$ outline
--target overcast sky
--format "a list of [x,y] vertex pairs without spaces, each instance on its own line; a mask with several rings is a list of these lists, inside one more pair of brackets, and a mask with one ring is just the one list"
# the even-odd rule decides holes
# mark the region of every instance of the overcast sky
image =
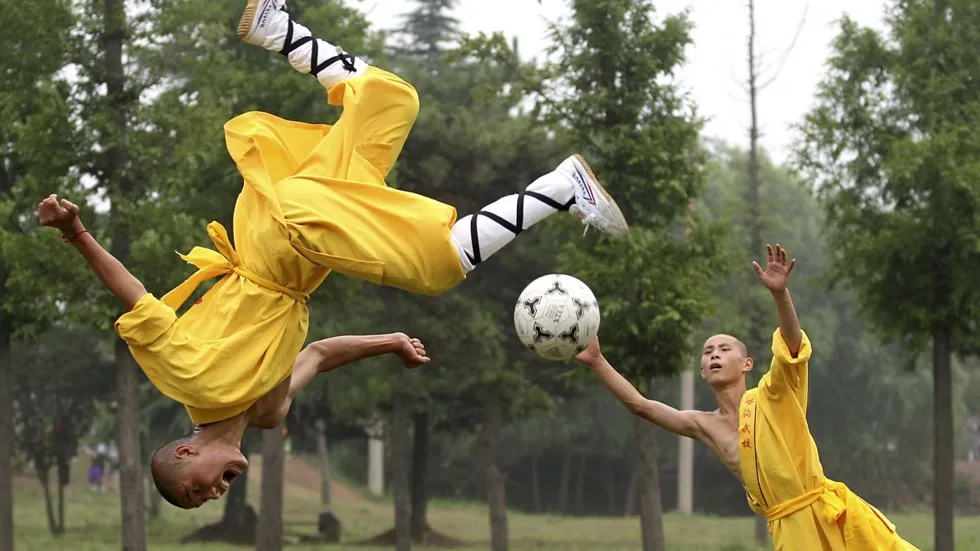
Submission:
[[[785,160],[793,134],[790,125],[796,123],[810,107],[836,28],[834,22],[846,12],[861,24],[881,28],[885,2],[878,0],[851,1],[846,11],[844,0],[756,0],[757,51],[763,54],[763,66],[775,64],[790,45],[801,18],[806,13],[802,30],[777,79],[762,92],[759,103],[759,116],[763,131],[762,144],[779,161]],[[657,0],[655,4],[660,14],[674,13],[688,8],[695,26],[687,63],[680,74],[681,80],[708,119],[705,134],[740,143],[746,142],[749,114],[743,83],[747,74],[746,47],[748,33],[747,10],[743,0]],[[466,32],[501,31],[518,38],[524,55],[539,57],[547,46],[546,27],[548,21],[558,21],[568,15],[567,0],[510,0],[460,0],[456,15]],[[413,3],[405,0],[364,0],[359,4],[377,26],[383,28],[397,26],[399,14],[411,9]]]

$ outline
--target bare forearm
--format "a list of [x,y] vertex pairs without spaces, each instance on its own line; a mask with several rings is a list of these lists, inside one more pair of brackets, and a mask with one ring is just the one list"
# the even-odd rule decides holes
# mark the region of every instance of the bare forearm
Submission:
[[780,332],[791,353],[795,357],[799,352],[802,341],[802,332],[796,311],[788,289],[784,289],[783,291],[771,293],[777,308]]
[[334,369],[343,365],[371,357],[396,352],[400,349],[405,336],[395,333],[394,334],[372,335],[353,335],[332,337],[313,343],[321,357],[317,371],[321,373]]
[[600,356],[598,359],[591,367],[602,383],[610,392],[613,396],[627,407],[632,413],[638,413],[647,400],[631,383],[616,370],[611,365],[604,357]]
[[300,352],[293,367],[288,397],[292,399],[320,373],[326,372],[346,364],[370,357],[398,351],[403,336],[399,334],[351,336],[338,336],[313,342]]
[[147,293],[143,284],[128,271],[123,264],[100,245],[89,232],[84,232],[84,228],[75,232],[76,236],[70,241],[87,262],[103,284],[123,305],[127,311],[133,308],[137,301]]

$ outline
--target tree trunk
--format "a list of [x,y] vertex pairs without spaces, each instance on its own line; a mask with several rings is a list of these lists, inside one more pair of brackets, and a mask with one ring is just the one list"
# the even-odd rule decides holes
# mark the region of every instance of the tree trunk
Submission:
[[47,470],[37,469],[37,475],[43,491],[45,509],[48,522],[49,530],[50,534],[54,536],[59,536],[50,489],[49,474]]
[[117,368],[117,385],[118,419],[117,437],[119,458],[120,501],[122,517],[122,551],[146,551],[145,532],[145,521],[143,512],[142,477],[142,466],[140,444],[140,434],[141,422],[138,398],[138,368],[124,342],[119,340],[115,348],[115,356]]
[[626,517],[634,516],[635,512],[636,495],[638,490],[640,471],[639,462],[632,467],[630,478],[628,484],[623,510],[623,515]]
[[[221,523],[235,530],[245,530],[247,502],[248,477],[248,471],[246,470],[239,475],[229,489],[224,497],[225,504]],[[263,469],[265,468],[264,457],[263,458]]]
[[532,508],[533,512],[538,513],[542,512],[543,507],[542,502],[539,467],[539,454],[533,454],[530,459],[531,463],[531,481],[532,503]]
[[954,454],[951,357],[950,332],[944,328],[934,330],[933,339],[934,402],[934,471],[934,495],[935,551],[954,551],[954,518],[953,503],[954,481]]
[[639,468],[638,485],[640,508],[640,517],[643,551],[666,551],[663,527],[663,516],[657,459],[658,455],[655,427],[647,421],[636,417],[637,440],[639,457]]
[[332,476],[329,455],[327,437],[327,428],[325,420],[319,418],[315,424],[317,435],[317,451],[319,467],[321,479],[321,504],[325,511],[332,511],[332,503],[331,480]]
[[[225,502],[221,523],[238,532],[254,531],[255,526],[247,526],[249,518],[247,513],[248,483],[248,469],[239,475],[229,489],[224,498]],[[241,448],[242,454],[247,457],[254,448],[257,435],[262,434],[252,429],[246,429],[242,439]]]
[[63,535],[65,528],[65,513],[64,484],[59,483],[58,486],[58,533]]
[[768,522],[765,516],[759,515],[755,515],[754,532],[754,537],[757,546],[767,546],[769,538]]
[[[13,450],[14,446],[12,372],[9,353],[12,333],[6,323],[0,321],[0,551],[13,550]],[[5,277],[0,279],[0,288],[4,283]],[[0,261],[0,270],[2,270],[2,261]]]
[[609,476],[609,480],[607,484],[607,502],[606,515],[612,516],[616,514],[616,510],[615,506],[616,502],[616,496],[615,492],[616,480],[615,471],[611,468],[608,472]]
[[159,492],[155,488],[153,485],[152,478],[149,473],[149,469],[146,468],[144,477],[147,485],[146,490],[149,497],[148,512],[149,516],[153,518],[159,518],[161,507],[163,499]]
[[502,415],[499,402],[494,399],[485,405],[482,438],[482,447],[480,455],[485,475],[492,551],[507,551],[509,546],[505,477],[499,470],[496,463],[496,452],[501,433]]
[[284,464],[284,434],[280,427],[263,431],[262,450],[262,474],[259,518],[256,535],[256,551],[283,551],[283,522]]
[[[403,390],[397,387],[394,393],[391,424],[391,453],[394,501],[396,551],[411,551],[411,500],[409,484],[410,457],[409,442],[410,435],[409,418],[411,409],[410,398]],[[407,375],[402,371],[398,376],[397,386]]]
[[[677,509],[681,514],[690,515],[693,511],[693,483],[694,457],[693,440],[685,437],[679,437],[678,448]],[[681,375],[681,393],[680,406],[682,410],[690,410],[694,408],[694,371],[688,367]]]
[[571,452],[567,452],[563,455],[557,500],[557,511],[559,515],[566,515],[568,510],[568,498],[571,474],[571,466],[573,455]]
[[[748,1],[749,20],[748,59],[749,72],[748,79],[751,119],[749,133],[750,141],[748,165],[748,183],[747,196],[748,226],[750,237],[750,255],[760,255],[763,246],[760,192],[761,187],[758,154],[758,140],[759,136],[757,103],[758,91],[758,72],[757,61],[754,47],[756,34],[754,13],[754,0]],[[751,353],[760,353],[764,346],[762,332],[765,315],[760,304],[756,303],[751,306],[749,314],[750,324],[748,339]],[[754,528],[754,538],[757,546],[763,547],[768,545],[768,525],[764,516],[756,516]],[[755,279],[754,273],[748,277]]]
[[414,538],[423,540],[427,529],[427,503],[426,482],[427,463],[429,450],[429,417],[427,413],[418,413],[413,417],[414,433],[414,439],[412,452],[411,475],[411,514],[410,518],[411,532]]
[[[113,225],[111,253],[123,264],[127,262],[130,251],[130,237],[127,218],[120,211],[119,200],[127,201],[132,187],[125,173],[126,155],[123,145],[127,127],[127,103],[122,56],[126,30],[125,6],[123,0],[105,0],[103,16],[107,100],[114,127],[108,137],[106,148],[107,163],[104,184],[110,189],[111,215]],[[115,360],[117,372],[118,432],[117,436],[119,460],[122,551],[146,551],[146,545],[141,472],[140,432],[141,424],[138,391],[139,382],[137,366],[123,341],[117,340],[115,350]]]
[[588,457],[585,453],[579,456],[579,467],[577,471],[575,486],[574,514],[583,514],[584,506],[584,490],[585,474],[587,470]]

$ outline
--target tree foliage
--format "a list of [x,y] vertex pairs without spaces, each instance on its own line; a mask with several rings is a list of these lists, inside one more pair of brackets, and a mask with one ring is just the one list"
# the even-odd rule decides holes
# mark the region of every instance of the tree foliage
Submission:
[[933,360],[936,549],[944,551],[953,547],[954,456],[952,354],[976,352],[977,311],[980,306],[980,293],[971,278],[977,268],[978,206],[980,199],[976,154],[980,136],[974,130],[980,117],[980,94],[972,82],[980,63],[972,48],[980,30],[977,5],[959,0],[915,0],[892,3],[886,18],[888,37],[844,17],[834,43],[827,73],[819,88],[817,105],[802,123],[797,163],[817,185],[832,229],[831,240],[835,274],[853,285],[862,309],[881,334],[903,344],[906,350],[920,354],[931,344]]

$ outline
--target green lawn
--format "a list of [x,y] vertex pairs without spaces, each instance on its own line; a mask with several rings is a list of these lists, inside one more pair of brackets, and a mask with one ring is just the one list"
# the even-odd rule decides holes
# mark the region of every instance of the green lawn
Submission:
[[[59,538],[49,537],[40,486],[33,478],[22,478],[15,483],[15,550],[20,551],[115,551],[120,548],[118,495],[111,493],[91,493],[80,483],[68,488],[66,514],[67,534]],[[509,518],[511,548],[516,550],[557,551],[614,551],[639,549],[640,535],[637,518],[570,518],[512,513]],[[731,551],[751,549],[752,520],[748,518],[732,519],[700,516],[688,517],[670,514],[665,519],[666,538],[670,551]],[[221,514],[221,503],[213,503],[191,513],[165,506],[162,517],[148,520],[148,548],[153,551],[172,551],[202,548],[215,551],[239,551],[244,548],[227,545],[184,546],[179,543],[181,537],[200,526],[214,522]],[[337,513],[344,523],[344,541],[351,542],[372,536],[393,526],[392,509],[388,502],[367,498],[345,485],[335,489]],[[480,504],[434,501],[430,507],[430,523],[436,530],[473,543],[470,549],[488,549],[488,511]],[[313,533],[319,507],[316,481],[307,480],[305,469],[293,460],[286,492],[286,534]],[[927,514],[896,515],[890,516],[905,537],[924,551],[931,550],[931,519]],[[957,519],[957,549],[980,549],[980,517]],[[378,548],[348,545],[290,545],[297,551],[356,549],[368,551]],[[258,477],[253,477],[250,502],[258,504]]]

